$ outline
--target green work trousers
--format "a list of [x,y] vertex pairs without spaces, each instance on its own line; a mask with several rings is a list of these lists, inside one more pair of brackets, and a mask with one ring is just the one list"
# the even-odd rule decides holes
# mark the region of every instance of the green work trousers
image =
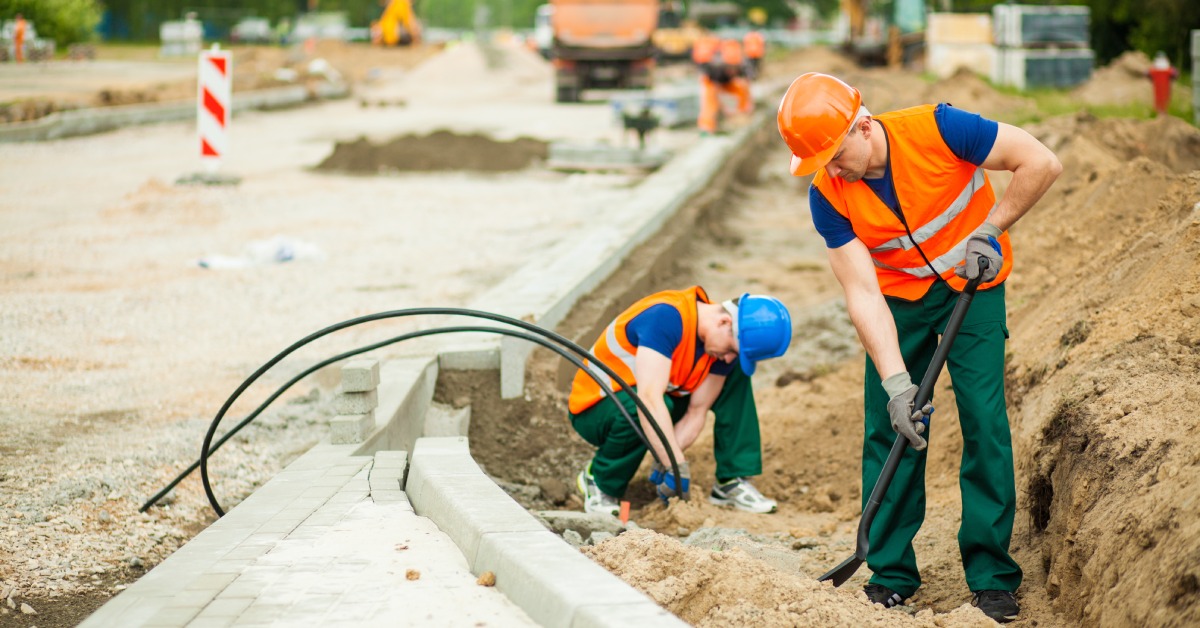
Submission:
[[[760,475],[762,471],[761,440],[756,406],[754,401],[751,380],[739,367],[735,367],[726,380],[712,408],[715,415],[714,430],[714,453],[717,477],[728,478]],[[591,471],[600,490],[610,496],[621,497],[636,473],[647,450],[642,441],[612,401],[606,398],[579,414],[570,416],[573,427],[585,440],[598,448],[591,462]],[[664,400],[669,410],[673,425],[681,419],[689,406],[690,396],[676,397],[665,395]],[[622,391],[617,397],[633,419],[638,420],[637,408],[630,395]]]
[[[962,514],[958,540],[967,583],[972,592],[993,589],[1015,592],[1022,579],[1022,571],[1009,554],[1016,502],[1013,456],[1004,393],[1004,347],[1007,334],[1004,284],[976,294],[948,356],[947,363],[957,403],[964,443],[960,474]],[[927,452],[907,448],[870,530],[867,562],[873,574],[870,582],[886,586],[905,597],[913,596],[921,582],[912,542],[923,521],[926,507],[925,478]],[[908,370],[918,385],[931,361],[939,340],[959,295],[939,280],[918,302],[887,298],[897,328],[900,348]],[[865,373],[865,433],[863,449],[863,506],[876,482],[896,437],[886,407],[889,400],[873,361],[867,357]],[[924,436],[936,448],[930,433],[937,429],[937,412]]]

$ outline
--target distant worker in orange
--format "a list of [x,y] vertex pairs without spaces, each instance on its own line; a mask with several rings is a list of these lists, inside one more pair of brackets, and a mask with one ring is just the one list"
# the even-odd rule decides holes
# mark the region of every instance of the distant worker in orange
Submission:
[[762,59],[764,57],[766,48],[765,39],[762,33],[756,30],[751,30],[746,33],[743,38],[743,47],[747,61],[747,68],[748,78],[752,80],[758,78]]
[[730,39],[720,40],[714,37],[705,37],[697,41],[693,47],[693,60],[701,70],[701,104],[697,123],[702,135],[714,134],[717,129],[717,121],[721,106],[719,96],[720,92],[732,93],[737,99],[739,113],[750,113],[753,108],[741,44],[737,41]]
[[22,14],[17,12],[14,19],[13,41],[14,43],[14,60],[19,63],[24,61],[24,43],[27,27],[27,23]]

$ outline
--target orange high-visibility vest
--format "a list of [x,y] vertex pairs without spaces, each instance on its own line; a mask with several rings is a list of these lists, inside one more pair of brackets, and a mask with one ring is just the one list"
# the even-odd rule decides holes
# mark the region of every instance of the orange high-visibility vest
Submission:
[[[683,290],[664,291],[642,298],[612,321],[591,349],[591,353],[614,371],[631,386],[636,386],[636,348],[626,336],[626,326],[636,316],[655,304],[668,304],[680,312],[683,323],[683,338],[671,356],[671,369],[667,392],[674,396],[683,396],[691,393],[705,380],[715,359],[705,353],[697,358],[697,303],[710,303],[705,291],[699,285]],[[603,399],[604,393],[596,382],[581,370],[576,371],[569,399],[570,414],[579,414]],[[589,369],[611,385],[614,391],[622,390],[620,386],[589,361],[584,361]]]
[[[995,206],[995,196],[984,169],[958,158],[945,143],[938,129],[934,114],[935,105],[924,105],[875,116],[886,132],[893,185],[907,226],[878,197],[864,181],[848,183],[840,178],[829,176],[825,169],[818,170],[812,183],[838,212],[850,220],[854,233],[869,248],[882,294],[912,301],[921,299],[939,275],[960,292],[967,282],[954,274],[954,267],[965,259],[966,241],[987,219]],[[1013,257],[1008,232],[998,237],[1004,261],[996,280],[980,286],[981,291],[1005,281],[1011,270]]]

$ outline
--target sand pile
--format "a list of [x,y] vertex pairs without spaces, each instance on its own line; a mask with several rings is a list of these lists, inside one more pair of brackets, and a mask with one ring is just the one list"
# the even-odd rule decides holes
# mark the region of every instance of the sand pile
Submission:
[[670,537],[644,530],[626,532],[585,551],[591,558],[686,621],[696,626],[791,626],[850,627],[873,626],[991,626],[995,624],[976,609],[965,605],[944,616],[927,609],[911,616],[870,603],[862,592],[833,588],[809,578],[775,569],[737,549],[721,551],[689,547]]
[[337,142],[332,154],[316,167],[320,170],[369,174],[402,171],[430,171],[463,170],[494,172],[519,170],[547,157],[548,150],[546,142],[523,137],[510,141],[498,141],[481,134],[460,135],[449,131],[441,130],[425,135],[406,135],[381,144],[375,144],[365,138],[350,142]]
[[1077,117],[1048,123],[1037,130],[1049,141],[1062,137],[1058,151],[1066,169],[1060,183],[1014,231],[1020,274],[1013,274],[1012,293],[1022,295],[1022,306],[1013,309],[1009,393],[1018,450],[1018,479],[1025,482],[1026,536],[1039,555],[1048,594],[1059,609],[1083,624],[1193,625],[1200,621],[1200,527],[1195,516],[1200,487],[1200,390],[1195,383],[1200,364],[1200,223],[1200,161],[1195,157],[1200,131],[1172,119],[1141,122]]

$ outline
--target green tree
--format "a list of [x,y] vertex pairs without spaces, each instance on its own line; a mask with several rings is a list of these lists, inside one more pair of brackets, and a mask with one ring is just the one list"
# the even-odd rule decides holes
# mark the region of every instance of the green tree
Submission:
[[53,39],[57,47],[64,48],[70,44],[90,40],[101,16],[101,9],[97,0],[0,0],[0,19],[11,19],[16,13],[21,13],[24,18],[32,22],[39,37]]

